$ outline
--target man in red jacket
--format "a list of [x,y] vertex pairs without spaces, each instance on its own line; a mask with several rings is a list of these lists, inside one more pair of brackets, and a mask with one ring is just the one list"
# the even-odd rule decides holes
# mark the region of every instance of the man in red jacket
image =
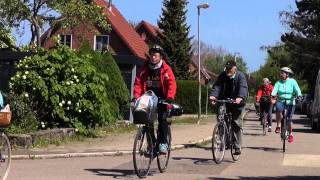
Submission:
[[267,114],[268,128],[268,132],[271,132],[272,120],[272,108],[271,97],[271,93],[273,89],[273,87],[270,82],[268,78],[263,78],[263,85],[260,86],[257,92],[256,99],[256,103],[259,103],[260,105],[260,116],[259,120],[260,120],[262,124],[262,119],[263,119],[265,114]]
[[[163,99],[168,102],[172,102],[174,100],[176,92],[176,84],[175,77],[171,68],[166,62],[163,58],[164,52],[162,48],[158,45],[155,45],[149,49],[149,53],[150,57],[149,59],[141,68],[135,79],[134,88],[134,96],[133,101],[134,101],[145,93],[146,91],[151,90],[156,94],[159,99]],[[159,151],[163,153],[167,153],[168,147],[166,139],[168,131],[168,125],[166,113],[166,106],[158,106],[158,120],[159,124],[158,128],[159,132],[159,141],[160,139]]]

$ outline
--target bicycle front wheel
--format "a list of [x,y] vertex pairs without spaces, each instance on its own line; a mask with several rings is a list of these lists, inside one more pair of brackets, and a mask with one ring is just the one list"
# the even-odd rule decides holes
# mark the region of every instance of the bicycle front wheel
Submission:
[[157,160],[158,168],[161,173],[165,172],[166,169],[168,165],[170,156],[171,148],[171,129],[169,125],[167,137],[167,142],[168,146],[167,153],[158,153],[157,156]]
[[149,172],[151,163],[153,158],[153,148],[151,136],[149,132],[143,128],[139,128],[137,132],[134,143],[133,152],[133,161],[135,172],[136,173],[138,177],[142,178],[147,176]]
[[226,146],[226,140],[227,128],[225,122],[219,122],[215,127],[213,132],[212,139],[212,150],[213,160],[218,164],[220,164],[224,158]]
[[262,123],[263,129],[262,127],[263,131],[263,134],[265,137],[266,133],[267,129],[266,131],[267,127],[266,118],[267,114],[265,113],[263,118],[262,119]]
[[1,132],[0,139],[0,175],[2,180],[5,180],[7,177],[9,173],[11,161],[11,148],[9,140],[7,136],[4,132]]

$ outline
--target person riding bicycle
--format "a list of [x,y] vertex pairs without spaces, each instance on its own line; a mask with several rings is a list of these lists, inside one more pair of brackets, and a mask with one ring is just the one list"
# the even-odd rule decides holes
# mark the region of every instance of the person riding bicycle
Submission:
[[217,80],[213,86],[210,94],[209,99],[212,105],[215,105],[215,100],[220,99],[225,99],[230,98],[236,101],[234,104],[227,104],[226,108],[228,113],[231,112],[233,121],[231,122],[234,132],[233,136],[235,140],[235,154],[237,155],[241,154],[242,134],[242,123],[243,119],[242,119],[244,112],[245,101],[247,97],[248,93],[248,88],[247,81],[245,75],[241,72],[237,70],[237,65],[235,61],[228,61],[225,66],[225,70],[219,75]]
[[286,67],[282,67],[280,70],[280,80],[276,82],[273,90],[271,94],[272,98],[272,103],[277,105],[276,106],[276,116],[277,126],[275,130],[275,133],[280,133],[280,122],[282,118],[282,113],[284,110],[285,105],[285,101],[287,101],[288,106],[288,110],[287,114],[289,131],[289,137],[288,142],[291,143],[293,142],[293,136],[292,132],[293,128],[292,120],[291,120],[294,113],[295,107],[295,102],[294,97],[296,96],[301,97],[301,91],[298,84],[296,80],[289,76],[293,74],[293,72],[290,68]]
[[[133,91],[134,97],[132,101],[134,101],[143,95],[146,91],[151,90],[155,93],[156,96],[160,99],[166,100],[167,102],[171,102],[174,100],[176,93],[176,84],[175,77],[171,68],[166,62],[163,57],[164,57],[164,52],[162,48],[158,45],[153,45],[149,50],[149,55],[150,55],[149,59],[140,69],[135,79],[134,85],[134,89]],[[166,110],[167,106],[158,106],[158,121],[159,123],[158,128],[160,137],[158,137],[160,141],[159,150],[162,153],[166,153],[168,148],[167,140],[166,139],[168,132],[168,126]]]
[[264,117],[265,113],[267,113],[268,131],[269,132],[271,132],[272,122],[272,106],[273,106],[271,102],[271,93],[273,89],[273,85],[271,83],[268,78],[263,78],[263,85],[260,86],[257,92],[256,97],[256,103],[259,104],[260,110],[259,109],[260,114],[260,118],[258,119],[261,121],[261,125]]

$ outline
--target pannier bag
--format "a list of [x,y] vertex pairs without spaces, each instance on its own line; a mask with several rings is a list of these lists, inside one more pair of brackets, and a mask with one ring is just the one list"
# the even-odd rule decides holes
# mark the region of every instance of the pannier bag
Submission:
[[181,106],[177,104],[173,103],[173,105],[172,103],[173,107],[170,113],[171,116],[181,116],[183,114],[183,110],[182,106]]
[[156,119],[157,115],[157,110],[158,98],[154,93],[153,91],[148,91],[144,94],[138,99],[137,100],[133,109],[133,122],[136,124],[148,124],[153,123],[154,119]]

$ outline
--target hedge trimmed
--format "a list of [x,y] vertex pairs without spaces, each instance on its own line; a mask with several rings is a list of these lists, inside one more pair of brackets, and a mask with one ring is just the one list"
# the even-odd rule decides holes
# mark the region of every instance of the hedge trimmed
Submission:
[[[178,80],[177,83],[177,87],[176,102],[183,107],[185,115],[186,114],[194,114],[198,113],[198,82],[193,80]],[[206,109],[207,92],[207,86],[202,86],[201,91],[201,109],[202,113],[205,113]],[[211,109],[209,105],[208,107],[208,112],[212,112],[212,107]],[[208,91],[209,95],[211,90],[209,87]]]

